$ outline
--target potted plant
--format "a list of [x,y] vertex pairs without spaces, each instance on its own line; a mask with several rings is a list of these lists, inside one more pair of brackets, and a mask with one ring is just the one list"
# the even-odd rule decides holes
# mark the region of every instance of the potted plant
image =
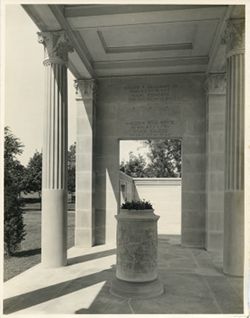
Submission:
[[153,211],[153,209],[152,204],[144,199],[143,200],[139,200],[125,201],[121,206],[122,211],[123,209],[131,211],[140,211],[149,210]]
[[157,270],[157,247],[158,243],[157,236],[157,223],[159,216],[154,214],[154,210],[151,203],[149,201],[141,200],[123,203],[119,212],[116,216],[117,222],[117,254],[116,275],[116,279],[113,283],[111,291],[114,294],[122,296],[136,297],[138,298],[159,295],[163,292],[163,288],[157,279],[158,275]]

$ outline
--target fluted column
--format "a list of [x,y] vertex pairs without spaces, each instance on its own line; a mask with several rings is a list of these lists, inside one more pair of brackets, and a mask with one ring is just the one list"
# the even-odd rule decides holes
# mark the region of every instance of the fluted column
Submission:
[[87,79],[83,80],[75,80],[77,111],[77,133],[76,156],[76,207],[75,230],[75,246],[82,247],[92,247],[95,243],[95,213],[94,200],[95,190],[94,157],[94,145],[95,123],[95,97],[96,85],[94,79]]
[[225,202],[224,225],[224,253],[223,266],[224,272],[230,275],[243,276],[244,244],[244,47],[245,21],[242,19],[232,19],[228,21],[225,37],[227,57],[227,91],[226,114],[226,132],[225,155]]
[[44,61],[45,71],[46,91],[44,115],[44,121],[43,160],[42,187],[42,264],[46,267],[56,267],[66,265],[67,261],[67,133],[67,123],[68,119],[67,110],[67,70],[68,52],[72,50],[66,37],[64,31],[57,31],[53,32],[38,32],[39,42],[44,44],[45,57]]

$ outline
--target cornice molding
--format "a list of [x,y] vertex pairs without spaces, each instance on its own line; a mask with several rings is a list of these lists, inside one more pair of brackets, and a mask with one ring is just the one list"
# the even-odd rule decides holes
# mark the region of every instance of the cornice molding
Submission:
[[136,186],[150,187],[151,186],[181,186],[182,180],[181,178],[133,178],[133,180]]
[[108,61],[98,61],[94,62],[94,68],[97,69],[113,69],[117,68],[136,67],[144,67],[142,66],[151,67],[161,67],[168,66],[191,65],[206,65],[208,62],[208,57],[206,56],[195,56],[193,57],[183,57],[171,58],[173,57],[168,58],[142,59],[124,60]]
[[64,31],[60,30],[61,31],[40,32],[36,33],[38,34],[38,42],[43,44],[45,49],[45,56],[44,63],[45,65],[53,63],[54,64],[67,64],[68,62],[68,54],[69,52],[73,52],[73,48],[69,40]]

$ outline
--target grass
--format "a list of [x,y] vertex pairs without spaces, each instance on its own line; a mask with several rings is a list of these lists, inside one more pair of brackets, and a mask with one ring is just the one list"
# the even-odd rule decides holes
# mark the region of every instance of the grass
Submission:
[[[26,226],[26,235],[25,239],[21,244],[20,250],[16,252],[14,256],[7,258],[6,256],[4,259],[4,281],[5,281],[19,274],[33,266],[37,264],[41,261],[41,212],[39,209],[39,202],[34,204],[27,204],[25,208],[24,219],[24,223]],[[75,214],[71,212],[68,215],[68,248],[72,247],[74,242],[74,224]],[[69,210],[73,211],[73,206],[69,205]]]

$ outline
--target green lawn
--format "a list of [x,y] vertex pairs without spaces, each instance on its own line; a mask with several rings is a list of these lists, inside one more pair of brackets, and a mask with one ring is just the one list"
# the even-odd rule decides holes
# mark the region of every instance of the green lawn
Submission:
[[[5,281],[17,275],[31,267],[37,264],[41,261],[41,212],[39,209],[39,204],[27,205],[25,211],[24,218],[24,222],[26,225],[26,232],[27,234],[24,241],[21,243],[21,247],[20,251],[16,252],[15,256],[8,258],[4,258],[4,281]],[[74,224],[75,214],[72,212],[68,212],[68,248],[73,246],[74,240]],[[72,210],[72,207],[69,209]]]

